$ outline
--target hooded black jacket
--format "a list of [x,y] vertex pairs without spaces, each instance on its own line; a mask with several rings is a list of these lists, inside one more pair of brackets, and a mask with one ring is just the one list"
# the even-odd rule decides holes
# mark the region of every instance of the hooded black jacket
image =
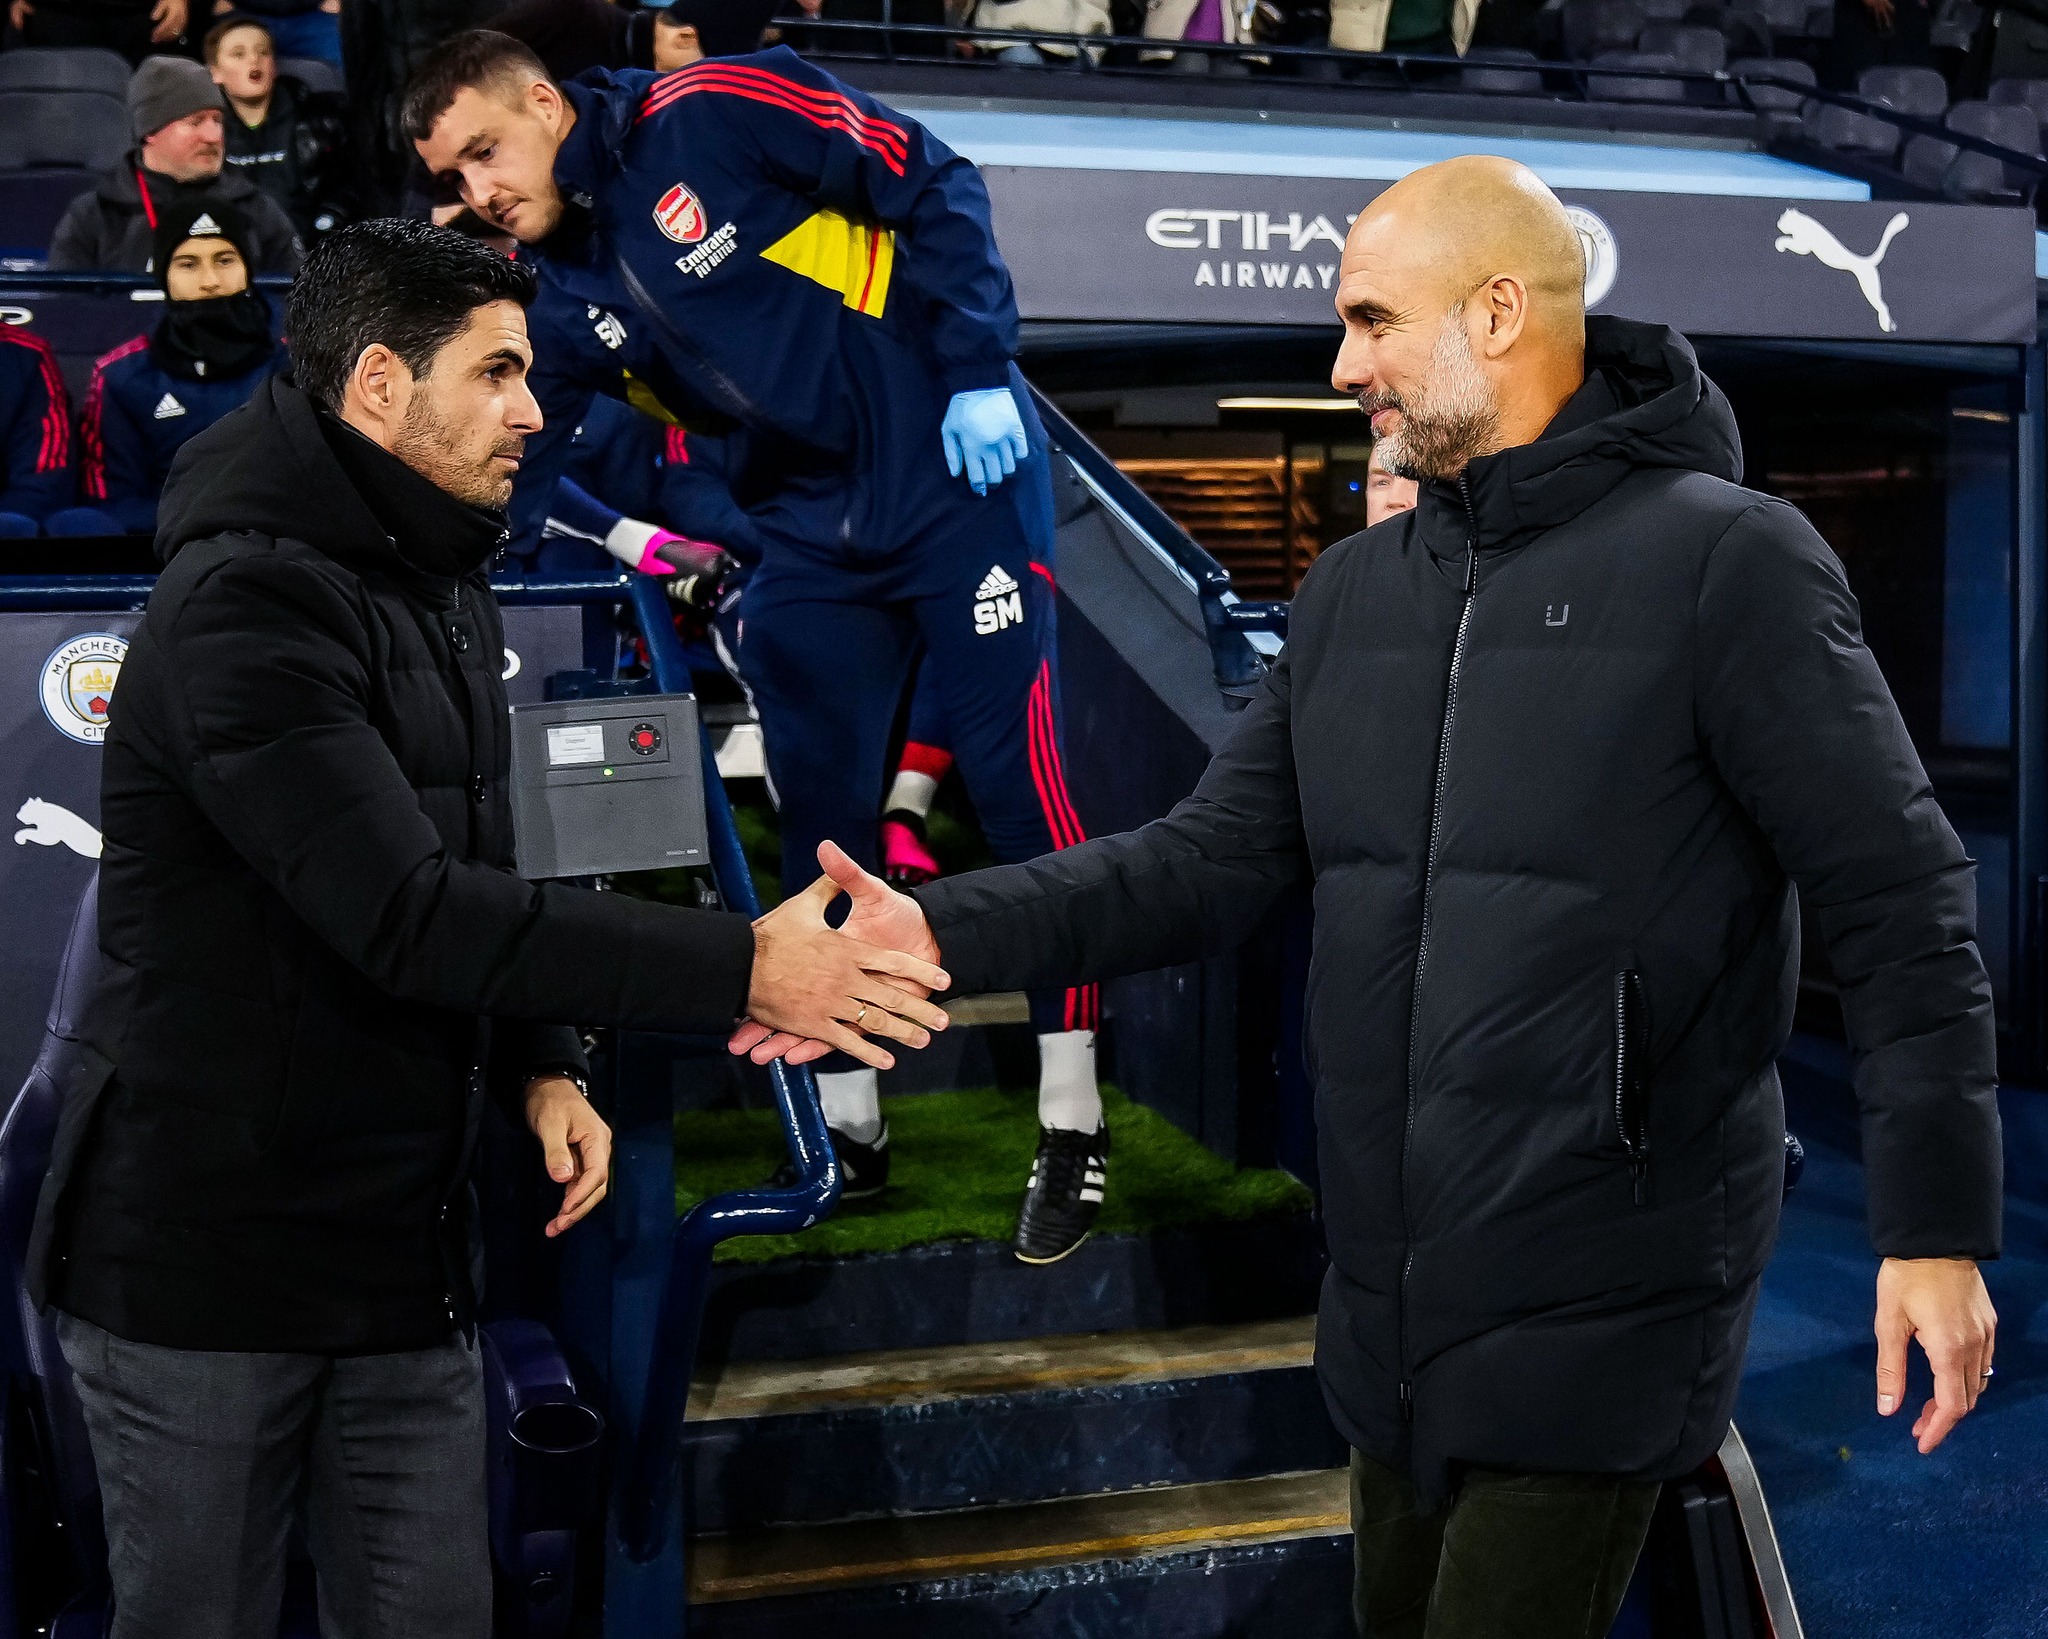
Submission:
[[1733,416],[1682,340],[1660,327],[1593,319],[1587,383],[1538,442],[1471,463],[1462,485],[1425,484],[1418,508],[1323,553],[1298,591],[1286,650],[1192,797],[1145,829],[918,890],[961,990],[1071,982],[1167,965],[1233,946],[1292,883],[1313,883],[1316,939],[1305,1004],[1330,1252],[1317,1362],[1334,1418],[1353,1445],[1441,1495],[1454,1465],[1675,1477],[1699,1464],[1723,1439],[1781,1194],[1783,1118],[1774,1062],[1791,1029],[1802,889],[1839,977],[1857,1068],[1872,1239],[1882,1254],[1996,1256],[2001,1228],[1992,995],[1974,941],[1973,869],[1937,804],[1875,663],[1837,560],[1793,507],[1741,488]]
[[296,273],[304,254],[294,226],[282,208],[236,168],[226,164],[218,176],[202,182],[182,183],[142,168],[138,151],[132,151],[103,175],[94,188],[74,198],[54,230],[47,263],[52,270],[150,271],[155,216],[176,201],[219,201],[238,209],[249,220],[254,263],[249,273]]
[[280,377],[183,448],[164,492],[157,546],[166,563],[129,647],[104,749],[99,940],[110,974],[88,1031],[97,1069],[68,1093],[30,1255],[39,1294],[131,1341],[194,1349],[380,1353],[432,1345],[470,1315],[467,1167],[491,1062],[513,1098],[532,1072],[582,1063],[570,1022],[723,1033],[744,1006],[753,940],[745,918],[524,881],[513,875],[501,622],[482,569],[503,538],[502,518],[462,506],[358,435],[317,415],[304,393]]

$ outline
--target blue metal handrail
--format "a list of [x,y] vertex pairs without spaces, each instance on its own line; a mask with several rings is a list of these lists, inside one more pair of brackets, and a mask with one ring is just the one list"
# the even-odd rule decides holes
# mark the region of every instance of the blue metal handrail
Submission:
[[[637,1427],[622,1430],[607,1548],[605,1632],[615,1639],[680,1639],[687,1626],[683,1507],[679,1481],[682,1427],[715,1248],[720,1242],[742,1234],[795,1233],[829,1214],[842,1188],[840,1169],[830,1144],[813,1072],[777,1062],[770,1066],[771,1084],[798,1182],[792,1190],[746,1189],[698,1202],[676,1225]],[[701,745],[713,872],[727,908],[757,917],[761,909],[707,734]],[[632,575],[629,593],[658,689],[668,693],[690,692],[690,673],[664,591],[655,577]]]

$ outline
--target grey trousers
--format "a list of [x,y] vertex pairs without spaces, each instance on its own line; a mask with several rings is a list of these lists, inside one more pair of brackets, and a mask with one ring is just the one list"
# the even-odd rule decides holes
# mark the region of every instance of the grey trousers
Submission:
[[115,1606],[112,1639],[276,1639],[289,1534],[301,1520],[315,1568],[322,1639],[488,1639],[491,1617],[483,1397],[479,1353],[458,1337],[428,1350],[360,1357],[192,1351],[128,1342],[69,1314],[58,1316],[59,1343],[77,1381],[102,1492]]

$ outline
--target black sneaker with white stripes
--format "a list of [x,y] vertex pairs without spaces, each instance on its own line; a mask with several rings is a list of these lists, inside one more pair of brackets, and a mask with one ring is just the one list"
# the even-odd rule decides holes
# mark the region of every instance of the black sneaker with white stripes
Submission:
[[[882,1193],[888,1185],[890,1165],[888,1126],[885,1122],[872,1144],[861,1143],[842,1131],[828,1127],[828,1136],[841,1167],[842,1176],[841,1203],[871,1198]],[[796,1187],[797,1177],[793,1164],[785,1160],[771,1177],[770,1188],[789,1189]]]
[[1039,1146],[1025,1194],[1014,1242],[1016,1257],[1027,1264],[1044,1265],[1059,1261],[1081,1244],[1093,1228],[1103,1200],[1110,1140],[1106,1123],[1091,1133],[1041,1126]]

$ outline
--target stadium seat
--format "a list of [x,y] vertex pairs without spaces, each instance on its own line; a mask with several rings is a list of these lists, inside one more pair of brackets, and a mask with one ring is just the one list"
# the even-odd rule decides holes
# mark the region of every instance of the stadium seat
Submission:
[[1988,91],[1988,101],[2005,106],[2019,106],[2029,109],[2038,124],[2048,128],[2048,81],[2022,78],[2002,78],[1992,82]]
[[[2042,152],[2040,129],[2030,109],[1983,101],[1964,101],[1949,110],[1946,123],[1952,129],[2016,152],[2039,157]],[[2030,196],[2038,180],[2037,174],[2005,163],[1990,155],[1959,149],[1949,164],[1943,191],[1960,200],[1988,200]]]
[[1921,67],[1876,67],[1864,71],[1858,77],[1856,93],[1866,101],[1926,120],[1940,121],[1948,106],[1948,87],[1943,77],[1936,69]]
[[1908,139],[1900,157],[1900,170],[1908,182],[1935,192],[1942,192],[1946,185],[1949,167],[1959,151],[1955,145],[1927,135],[1916,135]]
[[1875,116],[1830,104],[1813,102],[1808,105],[1805,121],[1807,135],[1820,146],[1889,164],[1899,150],[1903,133],[1895,126]]
[[311,91],[325,93],[342,93],[345,88],[341,71],[322,59],[297,57],[281,57],[277,64],[278,74],[296,77]]
[[1703,73],[1719,72],[1726,65],[1726,42],[1718,30],[1699,26],[1660,24],[1652,24],[1643,31],[1638,43],[1640,52],[1673,56],[1685,70]]
[[[1648,73],[1600,72],[1587,75],[1589,96],[1599,101],[1645,103],[1673,103],[1687,101],[1687,86],[1683,80]],[[1657,70],[1676,71],[1682,66],[1676,57],[1666,54],[1643,52],[1609,52],[1595,58],[1595,66],[1604,70]]]
[[[131,142],[125,103],[116,97],[89,91],[0,89],[0,257],[39,262],[46,252],[55,225],[72,199],[91,187],[97,174],[119,159]],[[0,53],[0,64],[30,52]],[[49,53],[45,55],[106,55],[93,53]]]
[[19,48],[0,53],[0,91],[87,91],[124,99],[131,71],[126,60],[113,51],[95,48]]
[[1631,51],[1645,24],[1643,9],[1632,0],[1564,0],[1561,9],[1561,28],[1566,57],[1576,61],[1588,61],[1605,53]]
[[[1814,67],[1797,59],[1744,57],[1733,60],[1726,66],[1731,76],[1748,81],[1757,78],[1791,81],[1810,87],[1817,83]],[[1799,93],[1779,86],[1750,83],[1749,98],[1759,110],[1773,114],[1797,115],[1806,107],[1807,99]]]
[[1458,72],[1458,86],[1463,90],[1501,94],[1541,94],[1544,89],[1543,77],[1538,67],[1540,60],[1535,52],[1521,48],[1501,47],[1481,47],[1470,50]]
[[1688,12],[1692,9],[1692,0],[1639,0],[1647,23],[1653,26],[1663,24],[1678,24],[1686,21]]

